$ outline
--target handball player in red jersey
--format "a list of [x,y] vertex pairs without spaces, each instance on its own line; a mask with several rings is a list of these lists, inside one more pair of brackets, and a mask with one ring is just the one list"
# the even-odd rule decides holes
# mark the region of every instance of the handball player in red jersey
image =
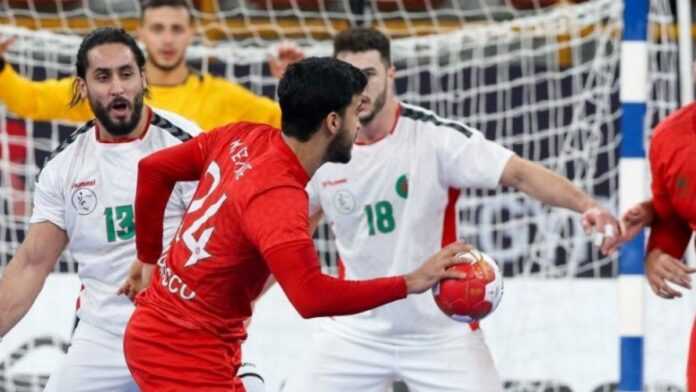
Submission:
[[[360,281],[339,280],[322,274],[310,232],[308,217],[308,198],[304,188],[312,174],[325,162],[348,162],[358,130],[366,78],[360,70],[342,61],[330,58],[310,58],[290,66],[279,84],[278,93],[282,114],[282,133],[267,125],[248,123],[232,124],[202,135],[176,147],[163,150],[140,161],[136,202],[136,241],[139,260],[156,265],[151,286],[137,297],[137,307],[127,327],[124,345],[128,367],[142,391],[244,391],[229,375],[237,371],[240,346],[246,337],[244,322],[251,314],[251,305],[272,273],[300,315],[306,318],[357,313],[428,290],[443,277],[461,277],[446,268],[456,263],[455,254],[470,249],[467,245],[455,243],[441,250],[410,274]],[[162,256],[162,215],[175,182],[199,180],[199,186],[169,250]]]
[[[623,230],[623,242],[630,240],[646,226],[651,227],[645,261],[645,275],[654,293],[662,298],[671,299],[682,297],[682,293],[669,283],[691,290],[691,276],[696,270],[682,261],[692,233],[696,228],[696,159],[696,104],[691,104],[673,113],[659,124],[654,131],[650,143],[649,159],[652,177],[652,199],[638,204],[627,211],[622,218]],[[689,392],[696,392],[696,318],[692,327],[687,368],[687,383]]]

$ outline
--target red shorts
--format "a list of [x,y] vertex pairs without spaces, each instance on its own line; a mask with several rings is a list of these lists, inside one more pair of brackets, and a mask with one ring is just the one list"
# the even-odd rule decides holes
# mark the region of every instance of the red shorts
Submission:
[[124,350],[127,364],[132,375],[142,392],[206,391],[217,392],[245,392],[240,379],[235,376],[240,363],[240,343],[226,344],[207,330],[172,322],[146,304],[139,304],[130,319],[124,336]]

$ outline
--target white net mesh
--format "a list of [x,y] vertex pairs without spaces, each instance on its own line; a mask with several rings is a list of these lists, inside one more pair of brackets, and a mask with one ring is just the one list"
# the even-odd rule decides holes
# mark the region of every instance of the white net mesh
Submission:
[[[288,0],[289,7],[274,7],[278,0],[196,1],[195,23],[201,39],[188,52],[192,67],[234,79],[261,94],[273,96],[275,83],[265,65],[269,45],[281,37],[300,41],[310,54],[330,54],[329,37],[346,26],[358,24],[374,25],[393,36],[393,59],[397,69],[397,92],[404,101],[429,108],[446,117],[460,120],[482,130],[487,136],[563,175],[615,211],[618,194],[618,148],[620,140],[619,63],[623,3],[611,0],[595,0],[576,5],[566,2],[556,7],[519,11],[509,1],[352,1]],[[465,189],[459,203],[459,236],[479,246],[501,263],[506,275],[545,278],[616,277],[617,259],[600,256],[582,231],[576,213],[547,208],[509,189],[495,192]],[[139,16],[136,2],[130,0],[110,1],[0,1],[0,36],[18,36],[5,58],[22,74],[37,81],[72,74],[74,58],[81,34],[97,26],[116,24],[133,30]],[[0,265],[6,264],[23,238],[31,206],[31,187],[40,162],[74,127],[60,122],[40,123],[17,118],[0,106]],[[650,20],[650,98],[645,130],[677,106],[677,48],[671,31],[674,21],[668,0],[652,0]],[[316,242],[327,267],[334,267],[336,258],[329,227],[322,226]],[[512,344],[503,343],[496,353],[527,364],[535,354],[514,352]],[[523,322],[512,336],[544,334]],[[76,272],[76,267],[67,256],[56,267],[59,272]],[[540,385],[508,383],[509,390],[544,390]],[[548,322],[556,328],[583,321],[566,319]],[[503,377],[518,377],[514,370],[502,360]],[[550,299],[530,297],[531,302],[541,304]],[[6,380],[8,390],[19,387],[10,380]],[[547,308],[564,307],[548,303]],[[592,316],[601,317],[612,310]]]

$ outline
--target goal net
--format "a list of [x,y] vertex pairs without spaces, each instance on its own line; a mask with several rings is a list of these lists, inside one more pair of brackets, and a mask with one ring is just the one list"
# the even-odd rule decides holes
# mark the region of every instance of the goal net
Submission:
[[[483,131],[486,136],[564,176],[611,210],[617,212],[620,129],[619,74],[623,2],[611,0],[557,1],[553,7],[539,7],[548,1],[478,0],[335,0],[206,0],[193,2],[198,39],[188,52],[191,67],[238,81],[258,93],[274,97],[276,85],[265,64],[269,51],[281,38],[298,41],[310,55],[330,55],[330,36],[352,25],[375,26],[393,37],[393,60],[397,70],[396,88],[401,100],[431,109],[443,117],[460,120]],[[546,207],[510,188],[493,191],[465,189],[458,203],[458,236],[484,250],[501,264],[509,290],[499,311],[484,325],[508,390],[544,390],[543,385],[579,384],[573,390],[589,390],[599,383],[594,380],[616,381],[616,331],[607,339],[602,333],[616,325],[616,303],[613,284],[618,271],[617,257],[603,257],[583,233],[577,213]],[[74,58],[82,34],[97,26],[118,25],[133,31],[139,19],[137,0],[6,1],[0,1],[0,37],[17,36],[4,58],[22,74],[36,80],[72,75]],[[63,122],[34,122],[15,116],[0,105],[0,266],[6,265],[23,239],[31,209],[32,188],[39,164],[75,127]],[[645,131],[678,106],[675,20],[668,0],[651,0],[648,73],[650,81]],[[594,350],[577,353],[577,360],[559,361],[557,356],[544,357],[549,350],[563,352],[569,342],[577,343],[579,331],[593,330],[593,321],[604,325],[597,334],[588,332],[589,345],[612,345],[609,375],[601,369],[606,361],[589,362]],[[335,271],[336,255],[329,226],[322,225],[315,240],[327,271]],[[75,273],[77,266],[66,254],[56,266],[56,272]],[[519,338],[541,343],[535,352],[518,348]],[[585,302],[572,309],[574,297],[596,298],[599,302]],[[17,386],[6,378],[7,391]],[[566,372],[574,373],[572,381],[564,380]],[[515,7],[529,2],[528,10]]]

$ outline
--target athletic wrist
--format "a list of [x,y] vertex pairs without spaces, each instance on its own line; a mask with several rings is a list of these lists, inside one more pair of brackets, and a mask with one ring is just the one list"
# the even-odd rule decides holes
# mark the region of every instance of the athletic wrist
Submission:
[[412,272],[401,277],[403,281],[406,293],[406,297],[407,296],[414,293],[415,291],[414,286],[416,285],[417,277],[414,276],[415,273]]
[[651,249],[647,249],[647,251],[643,262],[647,264],[649,260],[660,257],[665,252],[663,251],[659,248],[655,248]]
[[655,210],[651,198],[651,200],[648,200],[641,203],[642,206],[648,214],[648,218],[649,222],[647,222],[648,225],[652,224],[655,218]]
[[584,213],[591,209],[596,208],[600,208],[600,205],[594,200],[585,194],[584,197],[580,204],[580,213]]

